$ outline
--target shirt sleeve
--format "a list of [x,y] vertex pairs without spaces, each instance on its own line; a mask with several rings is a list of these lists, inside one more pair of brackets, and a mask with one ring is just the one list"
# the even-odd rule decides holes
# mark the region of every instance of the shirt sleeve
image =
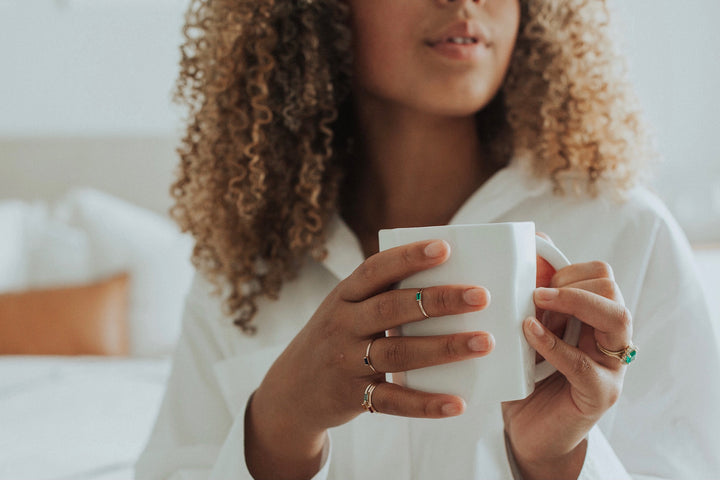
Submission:
[[[650,243],[642,247],[651,249],[645,271],[637,273],[640,287],[637,305],[633,312],[634,326],[633,342],[638,346],[638,356],[627,368],[622,394],[617,402],[589,432],[585,462],[577,480],[652,480],[685,478],[702,479],[717,478],[720,467],[720,356],[712,322],[689,244],[677,224],[671,219],[659,219]],[[509,448],[508,458],[515,480],[522,480]]]
[[639,272],[640,292],[633,314],[634,333],[633,339],[638,348],[638,356],[627,368],[622,394],[616,405],[606,414],[590,435],[586,461],[579,479],[632,478],[636,480],[691,478],[715,478],[720,470],[720,415],[717,407],[720,403],[720,356],[709,311],[690,248],[684,235],[672,218],[658,219],[651,243],[645,246],[650,252],[645,272]]
[[638,348],[638,357],[627,368],[622,395],[617,403],[601,421],[602,430],[627,471],[636,479],[665,478],[716,478],[720,469],[720,410],[720,355],[712,321],[689,244],[680,228],[671,217],[659,220],[653,243],[644,247],[651,251],[645,273],[637,280],[642,283],[636,307],[633,312],[634,328],[634,342]]
[[[588,434],[585,460],[581,471],[577,480],[632,480],[631,475],[627,472],[612,448],[596,424]],[[506,450],[511,473],[514,480],[523,480],[522,476],[509,444],[509,440],[506,435]]]
[[[135,465],[135,480],[192,480],[223,479],[252,480],[244,458],[244,421],[245,407],[252,393],[262,380],[265,370],[259,371],[251,366],[266,363],[270,356],[277,355],[276,348],[261,349],[256,352],[227,359],[223,356],[219,343],[205,323],[202,301],[198,301],[197,282],[193,282],[193,286],[186,300],[180,337],[173,356],[171,371],[155,425],[144,449]],[[331,453],[329,438],[323,453],[322,467],[312,480],[327,480]],[[228,374],[232,366],[232,377]]]

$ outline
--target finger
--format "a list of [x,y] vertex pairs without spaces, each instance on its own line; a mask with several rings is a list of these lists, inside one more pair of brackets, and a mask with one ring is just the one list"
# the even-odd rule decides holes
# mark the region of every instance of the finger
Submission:
[[541,323],[549,330],[558,336],[562,338],[568,321],[573,316],[545,310],[543,315],[540,319]]
[[556,273],[556,271],[549,262],[540,256],[536,256],[536,287],[547,287],[551,285],[552,279]]
[[550,236],[544,232],[540,231],[536,231],[536,235],[539,236],[554,245],[554,244]]
[[[494,337],[488,332],[468,332],[449,335],[420,337],[381,337],[373,342],[369,356],[373,366],[378,372],[401,372],[431,366],[455,362],[472,358],[478,358],[489,354],[495,346]],[[369,373],[368,368],[364,366],[363,373]]]
[[466,404],[462,398],[454,395],[429,393],[411,389],[391,383],[380,382],[372,393],[372,405],[377,412],[392,415],[419,418],[445,418],[460,415],[465,411]]
[[[600,279],[584,280],[563,286],[569,288],[576,288],[588,291],[604,297],[618,302],[624,305],[624,299],[616,283],[609,278],[598,278]],[[562,338],[563,336],[565,327],[570,316],[566,314],[559,314],[555,312],[537,309],[535,317],[541,319],[542,324],[556,335]]]
[[585,290],[615,301],[624,304],[624,299],[620,290],[616,282],[608,278],[601,278],[597,279],[580,281],[565,285],[562,287],[575,288]]
[[[619,387],[608,370],[604,369],[587,354],[578,348],[570,346],[544,327],[535,318],[528,318],[523,323],[523,329],[529,344],[535,349],[561,373],[565,376],[570,384],[578,390],[577,397],[574,399],[579,408],[585,407],[594,409],[603,410],[616,402],[619,392]],[[582,404],[577,403],[578,398],[582,400]]]
[[347,278],[342,283],[338,292],[343,300],[350,301],[361,301],[386,289],[393,284],[415,273],[443,263],[450,255],[450,247],[447,242],[440,240],[428,240],[400,246],[376,253],[367,259]]
[[556,288],[566,286],[572,283],[584,280],[603,278],[608,278],[614,281],[614,274],[612,268],[608,263],[599,261],[574,264],[559,270],[553,277],[551,282],[551,286]]
[[[362,335],[371,335],[377,332],[387,330],[407,323],[426,319],[417,301],[418,289],[399,289],[384,292],[369,298],[360,304],[356,320],[358,333]],[[436,317],[477,311],[486,308],[490,300],[490,295],[486,288],[466,285],[450,285],[424,288],[421,295],[422,305],[429,317]]]
[[535,290],[534,299],[536,305],[542,309],[572,315],[595,329],[595,339],[608,349],[617,350],[625,347],[630,341],[632,334],[632,322],[630,313],[623,305],[617,302],[585,290],[570,288],[550,289],[540,288]]

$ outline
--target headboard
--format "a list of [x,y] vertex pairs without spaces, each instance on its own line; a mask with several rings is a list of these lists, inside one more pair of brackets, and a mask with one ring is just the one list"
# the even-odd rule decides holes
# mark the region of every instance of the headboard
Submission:
[[173,137],[139,137],[38,137],[0,138],[0,199],[43,200],[54,201],[72,187],[85,186],[96,188],[166,216],[171,200],[169,189],[177,159],[175,149],[180,141]]

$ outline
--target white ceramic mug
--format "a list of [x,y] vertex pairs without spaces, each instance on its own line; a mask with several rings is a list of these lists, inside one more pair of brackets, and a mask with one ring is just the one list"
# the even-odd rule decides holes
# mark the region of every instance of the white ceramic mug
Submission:
[[[455,225],[379,230],[380,251],[417,241],[436,239],[446,240],[452,249],[446,263],[418,273],[401,281],[397,288],[418,288],[454,284],[478,285],[487,288],[491,297],[490,305],[481,311],[428,319],[406,324],[398,329],[400,335],[409,336],[441,335],[472,331],[488,331],[495,337],[495,348],[488,356],[464,361],[413,370],[391,375],[392,382],[427,392],[456,394],[464,398],[469,406],[521,399],[533,392],[535,383],[545,378],[556,370],[547,360],[535,365],[535,350],[527,343],[522,328],[522,320],[535,314],[533,292],[536,287],[536,255],[543,257],[557,270],[569,265],[568,259],[554,245],[536,235],[534,222],[505,223],[469,225]],[[566,327],[564,341],[576,346],[580,331],[580,322],[573,317]]]

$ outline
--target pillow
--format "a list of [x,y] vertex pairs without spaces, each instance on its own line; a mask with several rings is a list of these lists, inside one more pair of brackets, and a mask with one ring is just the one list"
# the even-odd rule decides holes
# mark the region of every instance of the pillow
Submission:
[[[24,217],[24,241],[27,284],[24,288],[47,288],[59,286],[76,285],[103,278],[103,274],[99,275],[93,275],[92,260],[90,253],[88,235],[82,230],[69,225],[54,217],[46,204],[37,202],[28,205]],[[117,273],[120,269],[111,272]]]
[[129,351],[128,307],[129,275],[124,272],[107,279],[82,285],[67,287],[29,290],[0,294],[0,354],[25,355],[127,355]]
[[87,236],[94,276],[108,276],[117,271],[128,271],[131,277],[129,314],[130,324],[130,352],[136,356],[156,356],[171,353],[179,335],[184,297],[190,285],[194,269],[190,260],[193,244],[192,237],[182,234],[172,221],[151,211],[100,191],[88,188],[78,188],[68,192],[55,206],[54,216],[68,225],[83,231]]
[[0,202],[0,281],[0,292],[25,290],[31,288],[42,288],[54,286],[85,283],[92,278],[87,235],[82,231],[65,224],[53,217],[46,204],[38,201],[33,203],[14,200]]

